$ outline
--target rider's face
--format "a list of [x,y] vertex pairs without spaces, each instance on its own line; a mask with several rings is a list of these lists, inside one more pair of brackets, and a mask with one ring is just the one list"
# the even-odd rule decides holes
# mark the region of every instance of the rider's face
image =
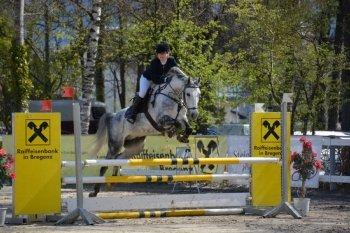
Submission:
[[164,52],[162,53],[157,53],[157,57],[160,61],[162,64],[163,65],[164,65],[169,57],[169,52]]

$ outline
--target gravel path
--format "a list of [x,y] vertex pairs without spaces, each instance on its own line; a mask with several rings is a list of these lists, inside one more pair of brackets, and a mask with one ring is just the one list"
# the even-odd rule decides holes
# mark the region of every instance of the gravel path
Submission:
[[[345,191],[330,192],[326,190],[315,190],[310,194],[311,200],[310,212],[308,216],[300,220],[291,218],[293,217],[283,214],[271,219],[266,219],[256,216],[245,216],[241,215],[229,216],[214,216],[166,218],[115,220],[109,221],[105,223],[92,226],[84,226],[80,220],[73,225],[65,226],[56,226],[52,223],[43,223],[39,222],[26,225],[8,225],[0,228],[0,232],[18,233],[23,232],[27,233],[72,232],[131,232],[135,233],[142,232],[163,233],[169,231],[173,233],[181,232],[202,233],[225,232],[333,232],[350,232],[350,192],[349,189]],[[11,208],[11,187],[5,187],[0,193],[0,204]],[[130,195],[124,191],[118,192],[103,192],[100,196],[119,195]],[[62,197],[74,196],[74,189],[63,189]]]

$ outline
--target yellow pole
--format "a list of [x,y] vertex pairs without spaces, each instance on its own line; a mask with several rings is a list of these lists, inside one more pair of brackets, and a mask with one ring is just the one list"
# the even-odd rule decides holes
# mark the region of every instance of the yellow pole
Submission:
[[205,210],[203,209],[190,209],[186,210],[176,210],[156,211],[140,211],[122,212],[102,213],[98,213],[97,216],[103,219],[117,219],[142,218],[163,217],[171,217],[192,216],[201,216],[205,215]]

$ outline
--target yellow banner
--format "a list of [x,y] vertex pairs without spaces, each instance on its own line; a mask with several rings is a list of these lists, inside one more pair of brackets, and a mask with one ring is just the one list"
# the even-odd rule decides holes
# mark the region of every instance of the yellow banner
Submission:
[[[281,114],[278,112],[270,112],[266,113],[253,113],[251,123],[251,153],[252,157],[270,157],[281,158],[282,149],[281,146],[281,131],[282,127],[281,122]],[[254,164],[252,167],[252,182],[251,186],[252,198],[252,206],[277,206],[281,201],[281,164]],[[287,116],[287,131],[290,132],[290,113]],[[290,135],[288,132],[287,141],[287,148],[290,148]],[[290,185],[288,185],[289,191],[289,200],[290,198]],[[290,155],[288,152],[288,162]]]
[[45,214],[61,213],[61,183],[60,179],[61,173],[61,138],[60,113],[13,113],[14,125],[14,142],[15,166],[16,178],[14,184],[14,215]]

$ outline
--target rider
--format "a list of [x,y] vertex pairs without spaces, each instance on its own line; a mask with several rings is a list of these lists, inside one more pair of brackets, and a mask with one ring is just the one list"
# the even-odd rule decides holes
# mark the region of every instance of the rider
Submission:
[[166,73],[173,67],[178,66],[174,58],[170,56],[170,49],[169,45],[165,42],[160,42],[156,47],[156,57],[151,61],[150,65],[143,73],[140,78],[140,86],[139,93],[136,93],[134,98],[133,103],[129,108],[125,114],[127,121],[133,124],[135,122],[137,114],[140,108],[142,101],[146,94],[152,82],[155,84],[160,84],[164,82]]

